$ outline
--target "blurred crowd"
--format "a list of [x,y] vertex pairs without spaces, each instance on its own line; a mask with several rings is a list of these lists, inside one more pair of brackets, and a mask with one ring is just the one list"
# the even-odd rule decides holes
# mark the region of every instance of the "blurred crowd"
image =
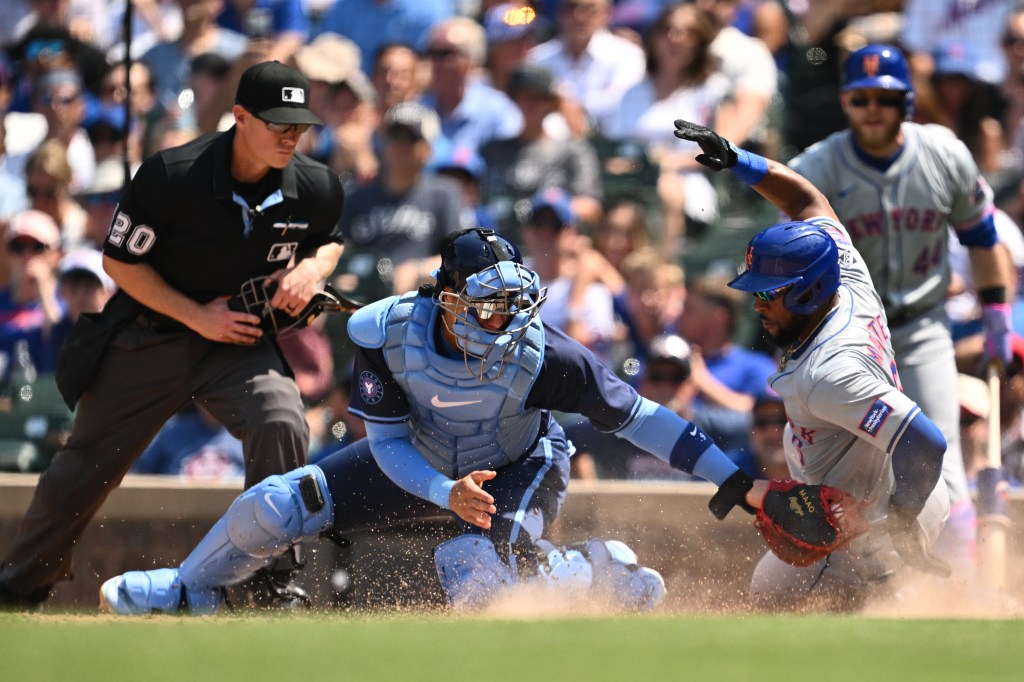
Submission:
[[[966,143],[997,197],[1000,240],[1019,272],[1024,262],[1024,2],[943,0],[514,0],[134,0],[130,13],[124,0],[5,0],[0,7],[0,406],[0,469],[40,470],[70,421],[51,384],[57,350],[78,314],[99,311],[115,286],[102,270],[100,250],[126,178],[152,153],[231,126],[230,105],[241,72],[268,58],[292,64],[312,81],[310,108],[325,122],[304,135],[300,150],[335,169],[347,190],[340,228],[347,248],[332,283],[363,301],[414,288],[432,277],[441,238],[453,229],[478,225],[497,229],[518,243],[550,291],[541,316],[584,344],[645,394],[703,427],[751,476],[784,476],[782,404],[764,385],[777,363],[750,317],[748,301],[726,286],[750,235],[774,219],[754,210],[751,190],[727,177],[712,175],[695,162],[696,146],[672,136],[676,117],[707,125],[734,142],[783,162],[846,124],[837,94],[844,55],[874,41],[903,48],[913,69],[915,121],[947,125]],[[364,432],[347,409],[350,355],[342,316],[331,316],[281,342],[307,405],[313,439],[312,461]],[[209,414],[195,407],[174,417],[135,466],[137,471],[209,479],[241,475],[241,446]],[[573,472],[581,477],[670,478],[668,467],[585,424],[566,424],[578,451]],[[964,378],[979,372],[980,314],[964,255],[954,256],[949,304]],[[1002,426],[1015,484],[1022,477],[1024,373],[1019,366],[1004,385]],[[967,399],[965,426],[987,416],[984,407]],[[1017,332],[1024,332],[1024,306],[1016,299]]]

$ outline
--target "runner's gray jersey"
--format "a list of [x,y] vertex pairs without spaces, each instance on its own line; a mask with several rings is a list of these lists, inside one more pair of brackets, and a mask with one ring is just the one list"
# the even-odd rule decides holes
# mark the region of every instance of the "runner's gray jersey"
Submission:
[[841,131],[812,146],[789,163],[791,167],[816,185],[825,195],[867,263],[890,320],[905,313],[922,312],[943,302],[950,277],[946,241],[947,225],[959,231],[973,228],[992,208],[992,191],[981,177],[968,149],[945,126],[902,123],[906,147],[884,173],[864,163],[854,150],[851,130]]
[[796,479],[811,483],[825,483],[845,490],[862,500],[876,501],[874,517],[883,514],[893,485],[890,461],[892,451],[919,407],[901,392],[896,364],[882,307],[862,257],[852,245],[844,227],[825,217],[807,221],[825,228],[839,246],[841,273],[838,304],[809,339],[789,353],[769,380],[769,385],[783,398],[788,419],[784,437],[787,461]]

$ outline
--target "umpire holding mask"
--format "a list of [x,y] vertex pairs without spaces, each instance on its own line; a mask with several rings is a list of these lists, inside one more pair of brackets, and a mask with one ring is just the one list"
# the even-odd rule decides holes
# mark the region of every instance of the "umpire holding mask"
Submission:
[[[310,84],[300,73],[275,61],[250,67],[241,77],[232,111],[236,125],[226,132],[210,134],[147,159],[127,188],[104,243],[104,267],[120,289],[101,314],[78,323],[58,363],[58,382],[67,403],[78,405],[74,427],[67,444],[41,476],[32,501],[0,563],[0,608],[31,608],[45,600],[56,582],[71,577],[71,552],[88,522],[166,420],[191,401],[202,405],[242,441],[246,460],[245,487],[304,465],[309,436],[299,393],[274,339],[259,330],[259,317],[230,309],[227,302],[250,277],[270,278],[279,283],[270,305],[287,312],[299,312],[335,267],[343,247],[336,229],[344,196],[339,177],[328,168],[294,151],[301,135],[320,120],[309,110]],[[288,582],[288,566],[273,568],[261,577],[260,603],[293,602],[305,596]]]

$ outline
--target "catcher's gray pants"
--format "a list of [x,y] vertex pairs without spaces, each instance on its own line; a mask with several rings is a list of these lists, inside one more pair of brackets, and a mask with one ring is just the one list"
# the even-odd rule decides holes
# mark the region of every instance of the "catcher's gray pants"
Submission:
[[195,399],[241,439],[246,460],[246,488],[268,476],[286,472],[304,464],[309,436],[300,396],[293,380],[287,376],[281,357],[268,341],[252,347],[211,342],[190,331],[158,332],[134,322],[116,336],[106,354],[94,383],[81,398],[70,439],[40,478],[35,494],[0,566],[0,581],[10,592],[28,598],[43,599],[55,582],[70,576],[71,553],[84,528],[163,424],[189,401]]
[[890,328],[897,366],[905,394],[917,403],[923,412],[939,427],[947,442],[947,449],[944,458],[942,476],[947,485],[951,504],[969,504],[971,497],[966,478],[960,440],[959,417],[958,375],[948,319],[942,306],[898,326]]

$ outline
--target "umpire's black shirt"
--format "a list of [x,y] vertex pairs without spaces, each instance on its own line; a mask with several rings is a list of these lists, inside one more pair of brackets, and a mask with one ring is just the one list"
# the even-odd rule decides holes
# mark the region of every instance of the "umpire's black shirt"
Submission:
[[246,280],[285,268],[293,254],[308,256],[327,243],[342,243],[342,237],[336,228],[343,204],[343,189],[337,174],[324,165],[296,152],[284,170],[271,169],[262,182],[247,186],[236,182],[230,174],[232,146],[235,128],[225,132],[206,135],[187,144],[157,153],[144,162],[131,182],[115,214],[103,250],[107,256],[126,263],[148,263],[176,290],[202,304],[220,296],[236,294]]

